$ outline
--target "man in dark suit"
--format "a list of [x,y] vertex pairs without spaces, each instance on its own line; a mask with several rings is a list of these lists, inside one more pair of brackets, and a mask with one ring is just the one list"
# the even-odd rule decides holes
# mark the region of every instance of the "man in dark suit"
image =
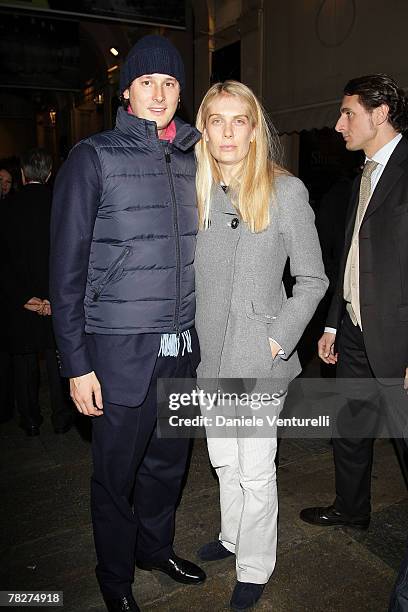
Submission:
[[[356,179],[346,222],[345,247],[340,266],[337,288],[329,310],[325,331],[318,344],[319,357],[327,364],[337,364],[337,378],[387,382],[388,386],[377,385],[374,395],[367,389],[364,396],[349,396],[349,434],[345,437],[333,437],[336,487],[336,497],[332,506],[307,508],[301,511],[300,518],[309,523],[323,526],[346,525],[361,529],[368,528],[371,510],[370,498],[373,439],[368,421],[376,417],[372,402],[380,395],[408,402],[403,389],[408,387],[408,143],[401,133],[408,127],[408,103],[404,93],[390,76],[378,74],[353,79],[346,85],[336,130],[342,134],[348,150],[354,151],[362,149],[367,157],[362,175]],[[407,476],[407,453],[401,430],[400,437],[394,440],[405,479]],[[398,406],[390,406],[388,401],[388,415]],[[357,434],[357,426],[363,426],[363,433]]]
[[6,319],[5,330],[13,357],[16,405],[21,417],[21,426],[29,436],[39,435],[42,418],[39,402],[39,352],[45,356],[50,394],[53,426],[56,433],[65,433],[72,425],[75,413],[59,372],[48,299],[49,239],[51,204],[51,192],[46,184],[51,174],[52,160],[49,153],[41,149],[32,149],[20,157],[23,188],[9,198],[3,205],[2,215],[1,244],[3,255],[1,259],[2,285],[5,298]]
[[0,168],[0,200],[6,199],[10,193],[12,188],[12,183],[13,183],[11,174],[8,170],[4,168]]
[[194,327],[195,303],[193,262],[198,221],[195,200],[195,168],[193,147],[200,137],[198,130],[174,117],[184,85],[184,67],[179,52],[165,37],[148,35],[137,42],[122,65],[120,83],[123,107],[118,110],[115,128],[86,139],[73,148],[56,181],[51,236],[51,303],[63,375],[70,378],[71,394],[79,411],[92,417],[93,474],[91,484],[91,505],[97,561],[96,575],[108,610],[112,612],[139,610],[131,590],[136,562],[140,569],[162,571],[178,582],[192,584],[205,581],[205,573],[194,564],[177,556],[173,548],[175,509],[179,498],[190,447],[188,439],[157,437],[157,379],[192,378],[199,361],[198,339]]
[[[14,406],[13,370],[12,363],[12,356],[8,349],[8,339],[5,326],[0,327],[0,424],[7,422],[13,418]],[[4,211],[4,206],[9,200],[12,189],[13,182],[11,173],[0,164],[0,210],[3,217]],[[3,282],[0,282],[0,299],[3,304],[7,303],[3,287]]]

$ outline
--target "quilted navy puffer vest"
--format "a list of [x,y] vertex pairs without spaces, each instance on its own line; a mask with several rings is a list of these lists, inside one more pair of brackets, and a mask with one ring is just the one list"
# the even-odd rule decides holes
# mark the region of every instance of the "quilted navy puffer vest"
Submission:
[[198,221],[195,191],[195,165],[192,146],[200,139],[199,131],[176,119],[177,133],[173,143],[158,140],[155,122],[137,118],[119,109],[115,129],[88,138],[85,142],[95,148],[101,162],[103,191],[94,228],[89,263],[85,302],[86,332],[105,334],[127,334],[171,332],[183,331],[194,324],[195,303],[193,262]]

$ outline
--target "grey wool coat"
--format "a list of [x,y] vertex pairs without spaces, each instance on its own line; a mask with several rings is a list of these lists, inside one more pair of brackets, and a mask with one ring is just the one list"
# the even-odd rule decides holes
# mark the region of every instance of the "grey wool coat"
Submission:
[[[309,205],[307,191],[301,180],[289,175],[281,175],[276,179],[274,196],[271,201],[270,224],[266,230],[252,234],[245,223],[241,221],[228,196],[219,185],[213,185],[211,205],[211,224],[209,229],[200,231],[198,235],[195,261],[196,277],[196,326],[201,346],[201,363],[197,371],[199,379],[239,378],[279,379],[287,384],[300,373],[301,369],[295,348],[306,326],[314,313],[328,286],[312,210]],[[282,280],[285,263],[289,257],[291,274],[296,280],[293,290],[293,297],[287,299]],[[279,343],[286,355],[272,359],[269,337]]]

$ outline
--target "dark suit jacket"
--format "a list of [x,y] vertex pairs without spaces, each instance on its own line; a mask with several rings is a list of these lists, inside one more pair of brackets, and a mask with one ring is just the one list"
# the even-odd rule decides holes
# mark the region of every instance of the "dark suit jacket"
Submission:
[[2,253],[0,266],[4,299],[4,307],[7,315],[3,321],[12,352],[19,353],[31,353],[55,346],[52,331],[51,317],[43,317],[22,307],[31,297],[49,298],[48,285],[49,234],[50,224],[51,194],[47,186],[39,184],[28,184],[4,203],[2,207],[2,221],[0,233],[0,246]]
[[[87,334],[86,339],[87,346],[92,366],[102,387],[102,396],[105,401],[116,404],[132,407],[139,406],[145,399],[150,383],[160,346],[161,334],[112,335]],[[200,361],[200,349],[196,331],[193,327],[191,331],[192,343],[192,352],[190,356],[192,376]]]
[[[402,378],[408,365],[408,142],[406,138],[401,139],[390,158],[371,197],[359,234],[360,300],[362,325],[365,347],[372,370],[377,378]],[[329,310],[326,325],[339,329],[345,310],[343,295],[344,272],[352,237],[358,202],[358,195],[361,176],[355,182],[346,224],[345,247],[340,265],[338,285]]]

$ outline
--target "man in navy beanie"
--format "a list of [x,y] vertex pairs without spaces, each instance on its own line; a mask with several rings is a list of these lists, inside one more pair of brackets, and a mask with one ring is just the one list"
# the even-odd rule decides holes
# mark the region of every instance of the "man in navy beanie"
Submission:
[[170,41],[160,36],[145,36],[132,48],[122,67],[120,83],[123,105],[118,111],[115,128],[83,140],[72,149],[57,178],[54,195],[51,234],[51,300],[55,332],[60,353],[62,375],[70,378],[71,395],[80,413],[92,417],[93,474],[91,481],[91,505],[97,561],[96,574],[108,611],[139,611],[131,590],[135,565],[144,570],[161,570],[180,583],[193,584],[205,581],[205,573],[196,565],[177,556],[173,549],[175,509],[180,493],[189,451],[189,440],[159,438],[156,431],[157,417],[156,382],[158,378],[192,378],[199,361],[199,348],[194,326],[195,303],[193,266],[197,220],[193,147],[200,137],[198,131],[174,117],[185,82],[184,67],[179,53]]

